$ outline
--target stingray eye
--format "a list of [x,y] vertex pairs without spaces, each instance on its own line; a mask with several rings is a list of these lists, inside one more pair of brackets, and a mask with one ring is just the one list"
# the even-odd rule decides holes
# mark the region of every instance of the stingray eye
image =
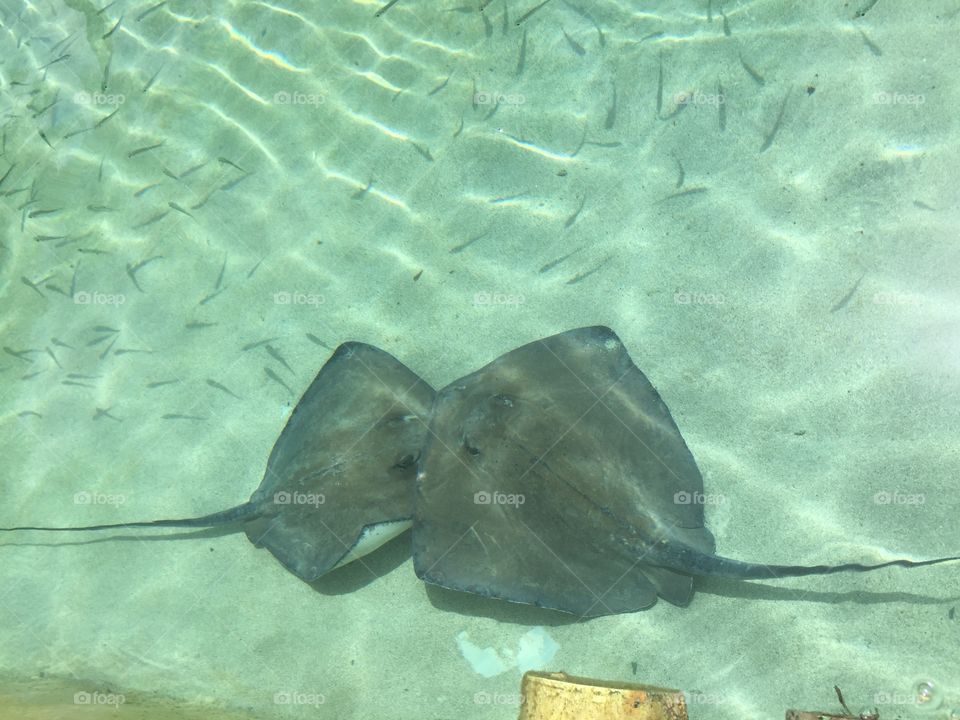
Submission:
[[418,455],[407,454],[399,459],[394,465],[393,468],[398,469],[407,469],[415,465],[419,457],[419,453]]
[[475,456],[479,455],[480,451],[478,447],[473,446],[466,434],[461,434],[460,441],[461,445],[470,455]]

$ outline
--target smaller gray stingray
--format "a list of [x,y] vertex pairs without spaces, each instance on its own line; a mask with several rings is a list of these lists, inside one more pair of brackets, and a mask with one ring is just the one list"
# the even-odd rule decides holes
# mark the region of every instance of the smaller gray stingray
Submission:
[[519,347],[437,393],[416,485],[413,548],[415,572],[425,581],[452,589],[574,613],[584,617],[635,611],[651,606],[659,596],[681,607],[691,602],[694,576],[758,579],[869,570],[892,565],[914,567],[956,560],[951,558],[922,561],[896,560],[877,565],[785,566],[746,563],[715,556],[713,535],[704,527],[702,476],[667,407],[611,329],[586,326]]
[[299,401],[271,452],[261,484],[245,504],[203,517],[65,528],[35,527],[0,528],[0,530],[99,530],[142,527],[207,527],[237,524],[255,546],[267,548],[288,570],[309,583],[336,567],[364,555],[411,526],[413,485],[419,453],[425,439],[428,415],[435,392],[428,384],[388,353],[365,343],[347,342],[337,348]]

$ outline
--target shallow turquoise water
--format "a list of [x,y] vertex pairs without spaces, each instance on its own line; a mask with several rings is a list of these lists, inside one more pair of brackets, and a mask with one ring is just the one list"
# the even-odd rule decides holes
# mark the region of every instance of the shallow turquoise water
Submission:
[[[855,20],[858,5],[745,3],[720,4],[549,3],[518,25],[530,5],[494,0],[483,12],[402,0],[379,19],[372,3],[184,3],[99,5],[11,0],[0,5],[0,288],[3,310],[0,400],[1,524],[73,525],[208,513],[247,499],[292,406],[336,345],[351,338],[382,346],[438,388],[524,342],[586,324],[612,326],[664,398],[704,473],[706,490],[725,499],[705,509],[719,552],[738,559],[804,564],[956,554],[958,381],[956,52],[957,7],[949,1],[916,8],[880,1]],[[76,677],[102,688],[152,689],[191,700],[252,709],[264,717],[398,717],[513,717],[522,666],[688,689],[694,717],[776,717],[787,707],[833,710],[836,683],[854,710],[879,704],[882,716],[945,718],[960,702],[955,566],[748,584],[705,581],[688,609],[661,603],[648,611],[577,623],[562,615],[431,589],[415,579],[403,537],[360,568],[346,568],[317,590],[300,582],[238,533],[164,542],[130,532],[121,539],[24,535],[3,538],[0,567],[0,673]],[[943,695],[936,703],[915,703],[916,683],[930,680]]]

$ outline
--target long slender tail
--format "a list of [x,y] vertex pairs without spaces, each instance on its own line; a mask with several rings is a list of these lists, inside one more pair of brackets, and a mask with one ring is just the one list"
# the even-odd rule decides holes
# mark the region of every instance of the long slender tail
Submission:
[[873,565],[855,563],[810,566],[776,565],[743,562],[723,557],[705,554],[687,546],[675,546],[667,548],[658,548],[652,555],[652,559],[644,558],[643,562],[676,570],[692,575],[747,580],[755,580],[816,575],[824,575],[842,572],[867,572],[887,567],[896,566],[909,568],[927,566],[950,562],[960,561],[960,556],[948,557],[917,561],[902,559],[897,559]]
[[241,523],[253,519],[259,515],[258,509],[252,503],[248,502],[241,505],[208,515],[193,518],[175,519],[166,519],[150,521],[119,523],[77,527],[52,527],[34,526],[0,527],[0,532],[25,531],[93,531],[113,529],[148,527],[208,527]]

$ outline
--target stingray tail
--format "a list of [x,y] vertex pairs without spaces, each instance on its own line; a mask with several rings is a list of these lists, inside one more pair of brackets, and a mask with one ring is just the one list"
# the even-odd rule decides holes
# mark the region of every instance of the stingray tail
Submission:
[[675,547],[665,553],[658,548],[655,561],[644,560],[644,562],[699,576],[746,580],[761,580],[775,578],[798,577],[814,575],[826,575],[841,572],[866,572],[893,566],[910,568],[934,565],[942,563],[960,561],[960,556],[948,557],[918,561],[898,559],[872,565],[849,563],[837,565],[799,566],[789,565],[772,565],[757,563],[749,563],[712,555],[708,555],[688,547]]
[[242,523],[250,520],[260,515],[257,509],[252,503],[248,502],[241,505],[218,512],[203,516],[191,518],[119,523],[77,527],[48,527],[34,526],[0,527],[0,532],[21,531],[90,531],[144,527],[194,527],[199,528]]

